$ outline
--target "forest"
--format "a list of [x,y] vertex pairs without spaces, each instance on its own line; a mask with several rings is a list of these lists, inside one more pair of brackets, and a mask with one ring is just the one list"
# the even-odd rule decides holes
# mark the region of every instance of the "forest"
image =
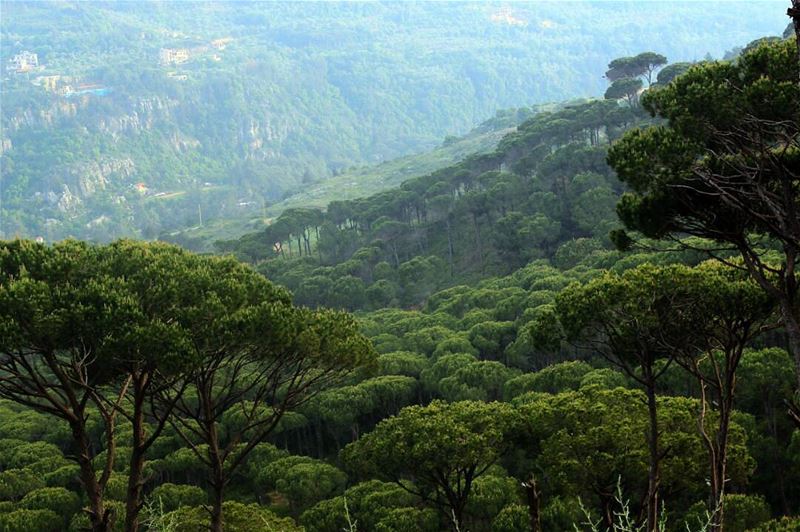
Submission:
[[800,1],[787,12],[793,20],[781,37],[763,37],[740,47],[725,60],[675,61],[650,50],[604,59],[604,97],[573,100],[528,112],[496,145],[372,195],[315,206],[293,206],[256,232],[214,242],[215,253],[198,254],[167,241],[124,239],[103,243],[66,239],[53,243],[22,239],[0,240],[0,531],[319,532],[783,532],[800,531],[800,138]]
[[[449,136],[460,136],[501,110],[602,94],[607,60],[660,42],[658,51],[675,61],[701,60],[707,52],[718,58],[738,45],[783,27],[782,1],[765,10],[761,4],[743,3],[735,13],[716,4],[687,4],[674,11],[666,4],[612,6],[588,2],[579,11],[562,3],[467,3],[325,2],[311,9],[293,2],[191,2],[114,2],[37,1],[4,1],[0,27],[3,105],[0,111],[0,156],[3,184],[0,236],[42,238],[50,242],[68,237],[104,242],[120,237],[153,238],[220,219],[260,220],[267,207],[350,169],[433,149]],[[7,63],[16,53],[36,52],[41,69],[19,73],[8,72]],[[162,49],[186,52],[185,59],[160,61]],[[103,93],[80,92],[82,86],[102,87]],[[630,36],[623,41],[612,38],[620,32]]]

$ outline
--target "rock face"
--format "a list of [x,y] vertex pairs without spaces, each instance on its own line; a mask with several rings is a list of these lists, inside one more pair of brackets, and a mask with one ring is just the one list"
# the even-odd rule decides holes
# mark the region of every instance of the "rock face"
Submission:
[[53,102],[48,107],[36,109],[28,108],[19,109],[11,116],[7,120],[3,125],[8,133],[14,133],[25,127],[52,127],[57,124],[60,120],[75,117],[81,109],[87,107],[89,101],[81,100],[73,101],[60,99]]
[[179,105],[178,101],[161,97],[140,98],[129,105],[130,112],[100,117],[97,122],[97,126],[100,131],[109,135],[116,140],[120,135],[133,134],[152,129],[157,120],[169,120],[171,110]]
[[265,116],[258,118],[251,117],[247,119],[247,123],[243,126],[239,135],[239,143],[247,148],[245,158],[262,161],[280,158],[282,146],[292,132],[292,128],[287,122],[279,123],[272,117]]
[[291,128],[287,123],[277,124],[269,116],[261,118],[249,118],[241,130],[239,136],[239,143],[246,148],[246,158],[254,160],[267,160],[280,158],[281,146],[291,133]]
[[121,159],[109,159],[98,161],[92,161],[81,165],[76,169],[72,169],[71,174],[76,178],[78,189],[82,197],[87,198],[93,195],[96,191],[105,189],[110,178],[115,177],[121,179],[125,179],[133,175],[135,168],[133,160],[129,158],[123,158]]
[[113,159],[109,158],[97,161],[89,161],[68,166],[58,180],[61,184],[58,191],[47,191],[46,196],[51,204],[55,204],[61,212],[68,212],[73,211],[82,205],[84,201],[91,197],[99,191],[106,189],[113,180],[126,181],[135,174],[135,164],[131,158],[121,158]]
[[[150,201],[149,196],[162,196],[171,192],[182,193],[200,179],[226,183],[229,171],[244,181],[248,190],[259,190],[277,197],[300,179],[295,165],[288,162],[287,154],[302,154],[305,147],[302,132],[316,125],[301,113],[274,110],[272,102],[246,100],[232,104],[223,88],[218,95],[212,82],[187,93],[179,91],[159,95],[135,93],[121,86],[111,87],[108,93],[65,94],[45,92],[2,113],[3,136],[0,140],[0,153],[14,161],[37,160],[32,169],[20,164],[20,175],[11,175],[10,180],[19,179],[18,193],[13,208],[20,211],[35,209],[40,219],[49,218],[63,224],[63,232],[39,221],[31,224],[31,232],[49,231],[54,235],[81,234],[79,228],[102,231],[104,227],[140,227],[145,224],[181,224],[187,216],[186,199],[177,193],[170,202]],[[196,176],[209,168],[214,168],[215,176]],[[221,188],[202,193],[220,195],[227,192]],[[321,161],[326,154],[319,153],[314,156]]]
[[172,148],[177,151],[183,152],[198,148],[201,144],[200,141],[190,136],[175,132],[170,137],[169,141]]
[[63,184],[60,193],[52,192],[52,191],[48,193],[48,199],[53,203],[55,203],[59,211],[64,212],[69,212],[76,209],[82,205],[82,200],[72,192],[67,184]]

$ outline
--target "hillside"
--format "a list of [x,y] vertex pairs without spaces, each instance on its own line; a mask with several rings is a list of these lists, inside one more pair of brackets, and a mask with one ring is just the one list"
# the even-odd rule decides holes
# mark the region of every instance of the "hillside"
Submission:
[[167,232],[160,235],[158,239],[178,243],[184,247],[198,251],[213,251],[214,241],[236,238],[253,230],[262,228],[280,215],[283,211],[293,208],[325,208],[330,201],[356,199],[394,188],[410,178],[432,172],[459,162],[468,156],[492,151],[503,137],[528,117],[540,111],[556,107],[556,105],[540,105],[533,108],[527,108],[499,111],[495,117],[484,122],[463,136],[449,136],[441,145],[430,151],[406,156],[375,165],[348,168],[325,180],[302,188],[295,193],[289,193],[285,199],[270,203],[265,202],[258,216],[229,216],[212,220],[186,229]]
[[[196,226],[202,213],[204,220],[260,216],[263,206],[316,186],[347,168],[374,164],[434,148],[447,136],[463,134],[498,110],[602,94],[607,58],[639,52],[654,41],[671,62],[700,59],[708,53],[720,58],[726,50],[761,35],[778,33],[784,25],[778,9],[766,9],[763,2],[737,4],[735,12],[722,3],[684,3],[679,10],[660,3],[626,2],[622,11],[605,3],[460,4],[412,3],[398,9],[390,3],[324,3],[311,10],[295,3],[146,2],[91,4],[80,2],[4,2],[0,33],[2,67],[2,235],[40,236],[49,242],[69,235],[102,241],[124,234],[152,238],[163,232]],[[36,53],[37,62],[10,68],[14,57]]]
[[[225,225],[200,219],[213,194],[237,194],[236,184],[203,180],[194,191],[177,187],[151,194],[136,188],[142,202],[181,216],[181,205],[195,207],[198,227],[174,234],[184,246],[214,246],[211,254],[156,240],[119,239],[105,244],[76,240],[0,239],[0,532],[15,532],[798,532],[800,526],[800,162],[800,12],[798,8],[782,37],[756,38],[719,61],[671,62],[650,47],[608,58],[604,96],[502,112],[461,137],[448,136],[431,151],[371,166],[356,165],[265,206],[255,219],[240,212]],[[97,173],[133,176],[135,164],[97,159]],[[518,29],[526,23],[509,7],[491,19]],[[402,3],[378,4],[403,22]],[[637,20],[620,4],[609,4],[622,21]],[[298,12],[341,8],[305,2]],[[77,169],[71,175],[86,187],[95,182]],[[328,28],[317,39],[341,37]],[[291,43],[314,43],[295,33]]]
[[504,134],[493,150],[472,154],[451,165],[404,181],[400,186],[360,198],[330,201],[324,211],[308,204],[287,209],[262,229],[233,240],[220,240],[216,248],[257,264],[267,277],[291,289],[298,304],[340,307],[355,310],[395,306],[419,308],[433,292],[458,284],[469,284],[487,276],[508,274],[532,260],[545,259],[567,269],[586,256],[610,248],[609,232],[618,226],[614,206],[624,189],[606,162],[607,148],[627,130],[652,123],[652,118],[639,106],[608,99],[573,102],[539,112]]

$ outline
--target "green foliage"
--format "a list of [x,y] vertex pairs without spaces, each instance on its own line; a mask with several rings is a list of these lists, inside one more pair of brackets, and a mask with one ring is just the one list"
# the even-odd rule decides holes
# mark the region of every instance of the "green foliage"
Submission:
[[432,392],[437,390],[441,380],[454,373],[459,369],[478,361],[473,355],[464,353],[457,353],[455,354],[447,354],[439,357],[431,367],[422,371],[420,376],[423,386],[428,390]]
[[544,392],[553,394],[569,390],[575,390],[579,388],[587,375],[592,372],[592,368],[588,363],[577,361],[562,363],[547,367],[535,373],[529,373],[509,379],[504,386],[504,399],[508,401],[526,392]]
[[[625,196],[618,209],[621,219],[628,227],[641,231],[647,236],[658,237],[681,228],[677,217],[715,210],[724,215],[716,228],[712,223],[700,225],[690,233],[719,239],[736,230],[769,230],[756,222],[742,219],[741,212],[730,208],[721,200],[708,197],[704,200],[700,197],[702,184],[689,188],[681,195],[666,196],[665,192],[687,178],[686,172],[697,156],[713,149],[721,140],[714,132],[735,129],[736,120],[744,120],[749,116],[770,120],[792,120],[797,107],[789,102],[798,98],[796,82],[797,62],[793,56],[794,43],[788,41],[758,48],[737,63],[708,63],[691,69],[667,86],[646,94],[644,104],[649,110],[669,120],[669,125],[631,131],[609,153],[609,161],[624,182],[630,185],[634,192]],[[712,172],[721,163],[716,156],[704,160],[702,167]],[[791,151],[780,156],[776,164],[790,164],[795,154]],[[654,201],[660,202],[656,210]]]
[[800,528],[800,519],[796,519],[789,517],[784,517],[782,518],[768,521],[755,528],[752,529],[753,532],[797,532]]
[[438,360],[446,355],[459,354],[466,354],[475,357],[478,355],[478,350],[474,347],[466,336],[458,336],[454,335],[439,342],[436,346],[436,348],[433,353],[433,358]]
[[45,532],[55,532],[63,529],[63,519],[58,514],[51,510],[47,509],[19,509],[5,513],[0,513],[0,529],[6,532],[29,532],[33,530]]
[[492,522],[494,517],[500,515],[503,509],[519,501],[520,497],[519,481],[511,477],[506,476],[503,470],[489,472],[485,475],[475,480],[470,498],[467,505],[467,511],[472,519],[487,523]]
[[528,508],[519,504],[512,504],[504,508],[500,511],[492,522],[492,532],[527,532],[530,528],[530,518]]
[[48,487],[63,487],[74,484],[78,480],[79,468],[75,465],[66,465],[48,472],[44,475],[44,479]]
[[28,469],[8,469],[0,472],[0,500],[19,500],[29,493],[41,489],[45,487],[45,483],[41,476],[35,472]]
[[199,487],[190,485],[183,485],[168,483],[164,483],[159,485],[150,493],[149,497],[151,501],[157,502],[159,508],[165,512],[170,512],[184,506],[198,506],[202,504],[206,501],[207,497],[206,493]]
[[605,93],[605,98],[616,100],[625,98],[630,106],[633,107],[638,104],[638,93],[642,90],[643,82],[637,78],[621,78],[616,80],[615,80]]
[[70,517],[80,509],[80,502],[78,497],[75,493],[64,488],[54,487],[46,487],[29,492],[19,502],[19,507],[31,510],[50,510],[60,516]]
[[421,372],[428,368],[430,364],[427,358],[423,355],[412,352],[396,352],[389,353],[379,356],[378,363],[380,373],[386,375],[404,375],[419,378]]
[[347,477],[343,472],[328,464],[311,458],[299,456],[291,456],[276,460],[268,465],[260,472],[259,483],[264,486],[278,491],[287,497],[293,510],[298,513],[322,500],[328,499],[342,492],[347,481]]
[[541,519],[543,530],[566,530],[571,527],[574,529],[575,524],[581,522],[585,516],[581,511],[581,505],[579,500],[557,496],[549,499],[546,505],[541,510]]
[[496,361],[476,361],[462,367],[439,381],[437,387],[443,398],[451,402],[462,400],[472,400],[495,401],[501,399],[504,384],[518,372],[513,370]]
[[[398,519],[401,515],[394,515],[393,510],[407,508],[411,510],[418,502],[417,498],[396,484],[370,480],[347,489],[342,495],[321,502],[302,514],[300,521],[309,532],[339,532],[344,529],[348,529],[347,514],[358,530],[376,530],[380,523],[385,527],[392,525],[399,526],[406,520]],[[439,520],[433,515],[434,527],[430,528],[430,515],[424,514],[415,520],[425,530],[434,529]],[[347,511],[345,511],[345,500],[347,504]]]
[[388,511],[386,516],[376,523],[375,530],[377,532],[433,532],[441,530],[439,523],[439,515],[432,509],[427,509],[407,508],[395,508]]
[[[609,151],[608,161],[631,190],[623,196],[616,210],[625,227],[651,238],[664,239],[679,235],[689,235],[715,241],[714,247],[728,246],[740,254],[746,271],[783,310],[782,317],[795,363],[800,365],[800,317],[795,272],[800,229],[795,222],[800,202],[796,170],[800,161],[800,123],[797,48],[796,40],[775,38],[752,43],[735,62],[704,63],[692,68],[669,84],[645,94],[643,104],[651,114],[667,121],[649,128],[630,131]],[[614,238],[620,244],[631,245],[631,236]],[[753,136],[745,132],[761,129],[763,134]],[[760,213],[767,211],[773,213],[765,219]],[[766,255],[763,248],[775,251]]]
[[[195,530],[209,526],[208,500],[224,486],[224,529],[338,531],[527,530],[531,525],[519,481],[535,473],[541,492],[541,520],[545,531],[588,527],[636,530],[647,498],[648,436],[657,440],[661,502],[670,514],[669,530],[707,520],[709,444],[698,431],[698,383],[674,360],[708,378],[701,427],[717,438],[722,416],[710,364],[724,361],[725,331],[742,330],[748,347],[736,372],[737,392],[726,439],[725,530],[794,530],[793,520],[769,522],[770,516],[797,511],[800,495],[800,434],[784,414],[794,395],[795,363],[782,346],[782,330],[772,330],[773,299],[737,269],[703,261],[705,254],[662,250],[666,245],[648,241],[655,251],[610,251],[607,232],[615,227],[613,206],[622,188],[605,162],[607,146],[632,126],[650,123],[640,109],[632,109],[646,78],[645,108],[670,120],[642,133],[629,133],[610,152],[633,190],[619,206],[659,237],[683,232],[684,217],[697,212],[674,198],[670,186],[719,161],[702,158],[710,146],[720,147],[713,127],[737,125],[741,108],[768,116],[789,117],[795,97],[796,67],[785,65],[791,49],[777,38],[751,43],[739,61],[660,69],[666,60],[652,52],[612,61],[609,95],[630,99],[631,107],[614,101],[591,100],[498,118],[493,126],[506,127],[526,118],[491,151],[407,181],[393,192],[331,203],[325,212],[310,205],[288,207],[261,231],[225,245],[295,294],[230,258],[197,257],[167,245],[119,241],[107,247],[68,241],[50,247],[17,240],[0,245],[0,356],[4,376],[36,358],[36,378],[0,379],[0,529],[80,530],[90,525],[84,484],[93,474],[102,479],[113,435],[116,460],[101,497],[114,516],[114,531],[123,528],[135,439],[129,387],[122,396],[115,429],[108,435],[102,412],[125,386],[145,374],[158,386],[170,382],[151,404],[162,408],[185,385],[168,425],[159,434],[154,412],[146,413],[145,434],[157,436],[144,455],[142,526],[158,530]],[[772,266],[781,262],[780,246],[761,238],[757,258]],[[646,395],[632,388],[637,381],[657,394],[650,397],[659,431],[648,417]],[[757,220],[715,228],[748,232],[765,230]],[[252,94],[233,79],[215,97]],[[318,305],[372,311],[356,318]],[[703,204],[723,219],[729,213],[706,197]],[[230,123],[208,116],[222,139]],[[282,373],[281,364],[302,359],[296,373]],[[616,233],[611,240],[635,246],[629,234]],[[775,268],[765,281],[773,284],[787,269]],[[257,159],[241,172],[266,171]],[[681,245],[708,246],[709,240],[687,239]],[[295,397],[298,381],[313,384]],[[756,339],[746,328],[769,331]]]
[[609,69],[606,73],[606,77],[612,82],[626,78],[636,78],[643,77],[650,82],[654,71],[667,64],[667,57],[653,52],[644,52],[632,57],[623,57],[615,59],[608,64]]
[[[569,240],[592,240],[597,250],[608,244],[604,235],[615,226],[613,207],[621,190],[605,163],[605,147],[617,130],[644,118],[611,102],[590,99],[536,115],[505,136],[493,153],[471,156],[456,164],[404,182],[397,193],[381,193],[362,199],[333,202],[321,220],[308,221],[296,215],[296,209],[288,210],[259,234],[248,235],[224,247],[252,260],[267,259],[259,268],[271,278],[295,291],[298,303],[353,307],[356,300],[375,309],[381,305],[423,306],[450,311],[475,325],[487,321],[512,321],[523,312],[520,292],[487,290],[464,297],[457,289],[429,304],[425,300],[438,289],[470,281],[470,277],[508,271],[536,258],[553,258],[559,245]],[[281,242],[280,251],[256,257],[250,248],[252,242]],[[314,259],[306,236],[320,228]],[[573,250],[574,260],[564,251],[560,261],[578,260],[579,246]],[[362,301],[359,282],[344,275],[364,281],[366,299]],[[481,314],[469,313],[480,309],[492,310]],[[504,165],[509,171],[497,170]]]
[[460,402],[450,404],[436,401],[425,407],[413,406],[403,409],[397,416],[382,420],[372,432],[346,447],[342,452],[342,459],[351,469],[362,476],[367,475],[400,483],[413,492],[429,492],[434,494],[434,504],[448,513],[452,511],[456,522],[462,522],[464,508],[475,480],[485,473],[507,450],[512,436],[518,430],[519,422],[515,411],[508,405],[501,403]]
[[[725,494],[724,499],[724,529],[733,532],[744,532],[754,530],[758,530],[761,525],[770,519],[771,515],[769,507],[762,497],[740,494]],[[690,508],[684,519],[687,527],[692,528],[706,521],[706,508],[704,504],[698,503]]]
[[[268,510],[256,504],[247,505],[233,501],[227,501],[222,505],[225,516],[225,529],[234,532],[262,532],[266,530],[278,530],[288,532],[301,532],[302,530],[292,519],[279,517]],[[207,510],[203,507],[182,507],[164,516],[174,525],[174,532],[194,532],[206,528],[209,522]]]
[[[199,247],[223,233],[228,238],[262,223],[264,203],[274,203],[293,191],[296,197],[286,207],[306,207],[342,197],[342,190],[360,197],[491,148],[503,132],[530,117],[533,109],[521,106],[558,100],[566,94],[599,94],[603,89],[604,62],[613,57],[658,44],[669,57],[693,58],[699,43],[718,56],[736,39],[744,41],[774,29],[779,16],[749,4],[731,12],[712,13],[700,6],[632,6],[623,17],[599,4],[586,5],[580,14],[558,3],[538,7],[535,13],[526,7],[450,9],[440,5],[331,5],[316,11],[297,6],[221,6],[186,13],[180,6],[104,5],[89,13],[66,6],[10,5],[2,24],[4,59],[25,49],[38,53],[47,73],[69,77],[60,86],[96,83],[110,90],[63,97],[31,83],[39,72],[6,76],[3,85],[2,131],[13,146],[3,152],[4,212],[2,234],[42,235],[52,241],[70,235],[103,240],[136,234],[149,238],[221,218],[221,231],[198,228],[170,238]],[[358,166],[440,146],[425,159],[403,158],[375,172]],[[189,61],[164,66],[157,62],[161,48],[189,50]],[[471,136],[455,143],[451,137],[488,118]],[[232,37],[222,51],[208,46],[213,39]],[[431,48],[444,51],[434,59],[418,60]],[[143,197],[132,185],[145,182],[151,194]],[[715,23],[731,31],[703,32]],[[374,46],[363,47],[365,34]],[[589,30],[580,21],[594,21]]]
[[484,359],[497,360],[501,358],[505,349],[513,340],[515,336],[516,330],[513,323],[509,322],[484,322],[476,324],[469,329],[469,337],[470,341],[479,351],[480,357]]
[[692,64],[685,62],[678,63],[674,63],[666,66],[658,72],[657,79],[657,83],[660,85],[666,85],[684,73],[690,68]]
[[[587,388],[557,395],[541,394],[519,397],[520,408],[531,432],[526,446],[536,458],[537,467],[541,468],[547,481],[545,488],[563,496],[579,494],[584,501],[594,501],[601,516],[609,509],[619,477],[632,501],[638,501],[646,492],[647,468],[647,447],[644,435],[648,423],[646,408],[641,392],[618,388],[613,390]],[[688,399],[666,397],[659,401],[659,426],[662,431],[662,444],[676,452],[665,457],[661,465],[663,490],[684,494],[670,501],[674,512],[694,502],[690,495],[702,497],[705,491],[705,447],[697,431],[694,413],[697,404]],[[730,486],[743,486],[752,472],[753,461],[746,446],[746,437],[741,427],[732,427],[730,435],[729,460]]]

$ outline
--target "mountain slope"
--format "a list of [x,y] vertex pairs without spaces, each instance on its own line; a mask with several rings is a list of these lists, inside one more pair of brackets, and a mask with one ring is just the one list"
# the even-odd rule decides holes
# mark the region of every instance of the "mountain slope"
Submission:
[[275,203],[256,205],[243,205],[241,214],[217,219],[181,230],[171,231],[159,235],[160,239],[178,243],[185,247],[199,251],[212,251],[214,241],[236,238],[255,229],[261,229],[286,210],[294,208],[325,208],[331,201],[363,198],[398,186],[407,179],[430,173],[457,163],[467,157],[490,152],[495,149],[499,141],[523,121],[540,111],[558,107],[554,105],[543,105],[535,107],[499,111],[495,117],[484,122],[462,137],[450,136],[439,146],[432,150],[391,160],[377,165],[349,168],[323,181],[311,184]]
[[0,233],[61,238],[69,235],[104,240],[122,235],[153,237],[161,232],[196,225],[201,210],[205,220],[238,216],[241,204],[264,205],[356,165],[371,164],[436,147],[446,135],[463,133],[498,109],[600,94],[606,86],[602,77],[607,59],[655,47],[672,61],[699,59],[708,52],[720,56],[734,45],[784,28],[782,9],[760,2],[737,3],[735,12],[724,3],[583,2],[533,3],[325,3],[291,3],[141,2],[4,2],[0,34],[0,57],[5,67],[13,55],[27,51],[38,54],[40,67],[17,74],[5,70],[2,88],[2,210]]

